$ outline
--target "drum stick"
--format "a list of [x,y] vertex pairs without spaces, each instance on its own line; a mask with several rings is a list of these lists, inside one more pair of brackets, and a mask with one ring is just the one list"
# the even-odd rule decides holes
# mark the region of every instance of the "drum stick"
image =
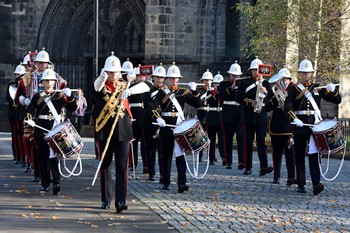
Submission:
[[[314,126],[316,125],[308,124],[304,124],[303,122],[303,126],[315,127]],[[293,121],[291,124],[296,125]]]
[[[175,125],[167,124],[164,126],[173,127],[174,128],[178,126]],[[158,125],[159,127],[159,124],[155,122],[152,122],[153,125]]]
[[[64,90],[62,89],[58,90],[55,90],[55,92],[62,92]],[[80,89],[69,89],[72,91],[78,91]]]
[[[320,87],[315,87],[314,90],[323,89],[323,88],[327,88],[327,86],[318,86]],[[335,84],[335,86],[339,86],[341,84]]]
[[[197,86],[203,86],[206,84],[202,83],[197,83]],[[188,85],[188,83],[176,83],[179,85]]]
[[[35,124],[34,128],[35,127],[39,128],[47,132],[49,132],[49,130],[47,130],[47,129],[42,127]],[[26,123],[28,122],[26,121],[25,121]]]

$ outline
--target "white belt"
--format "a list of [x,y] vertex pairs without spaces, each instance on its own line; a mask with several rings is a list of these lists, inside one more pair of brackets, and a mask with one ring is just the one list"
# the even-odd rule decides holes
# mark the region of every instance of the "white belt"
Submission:
[[164,112],[163,111],[162,116],[175,117],[179,116],[179,113],[177,112]]
[[312,115],[316,112],[313,110],[303,110],[301,111],[295,111],[294,113],[297,115]]
[[48,120],[51,121],[51,120],[55,120],[53,115],[40,115],[39,114],[38,119]]
[[205,106],[206,107],[201,107],[197,109],[199,110],[203,110],[207,111],[207,107]]
[[223,104],[230,105],[234,105],[239,106],[240,104],[235,101],[224,101]]
[[206,109],[209,111],[222,111],[222,107],[210,107]]
[[142,107],[143,109],[144,105],[143,103],[129,103],[129,106],[132,107]]

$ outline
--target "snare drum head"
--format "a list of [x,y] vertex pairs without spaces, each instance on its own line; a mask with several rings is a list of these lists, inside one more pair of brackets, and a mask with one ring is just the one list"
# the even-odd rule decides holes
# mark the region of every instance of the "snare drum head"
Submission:
[[188,119],[190,120],[186,120],[182,122],[181,123],[180,125],[173,129],[173,133],[176,134],[182,133],[183,132],[193,127],[198,122],[200,122],[196,119]]
[[71,125],[71,123],[69,122],[62,122],[60,123],[52,128],[53,129],[49,131],[46,135],[46,137],[51,137],[58,133],[59,132],[61,132],[67,125]]
[[312,126],[312,131],[315,132],[320,132],[330,129],[334,128],[336,126],[337,122],[336,120],[328,120],[326,121],[322,121],[314,126],[313,128]]

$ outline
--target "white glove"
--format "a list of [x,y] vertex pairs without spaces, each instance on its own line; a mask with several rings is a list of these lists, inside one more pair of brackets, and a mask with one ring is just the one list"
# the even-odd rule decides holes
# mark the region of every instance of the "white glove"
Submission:
[[303,123],[300,119],[296,118],[295,117],[293,121],[294,123],[297,127],[303,127]]
[[64,88],[63,90],[64,94],[68,97],[70,97],[72,92],[70,88]]
[[188,85],[192,91],[195,91],[197,87],[197,84],[194,82],[189,82]]
[[166,125],[166,124],[165,120],[159,117],[159,118],[156,119],[159,126],[161,127],[165,127]]
[[19,97],[19,101],[22,106],[25,106],[24,99],[25,101],[25,97],[22,95],[20,96]]
[[104,84],[108,77],[107,73],[102,69],[100,74],[98,78],[95,80],[94,85],[95,91],[101,91],[102,87],[103,89]]
[[124,100],[128,98],[131,94],[131,90],[129,89],[125,89],[127,90],[124,90],[121,96],[121,100]]
[[36,124],[33,120],[29,119],[31,120],[26,120],[25,123],[27,123],[29,126],[34,127],[35,127]]
[[24,101],[25,106],[28,106],[31,102],[32,101],[28,98],[25,98]]
[[334,92],[335,88],[335,84],[331,83],[329,83],[328,82],[327,87],[330,92]]

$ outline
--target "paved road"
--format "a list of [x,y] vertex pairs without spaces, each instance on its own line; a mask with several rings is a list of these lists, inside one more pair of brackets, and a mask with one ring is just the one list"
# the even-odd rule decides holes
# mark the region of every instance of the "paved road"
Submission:
[[[19,232],[24,230],[24,223],[30,224],[30,230],[38,228],[44,232],[77,232],[91,229],[97,232],[134,232],[138,231],[149,232],[170,232],[174,231],[185,232],[350,232],[350,187],[349,183],[350,171],[350,161],[345,161],[341,173],[334,182],[322,181],[325,185],[325,191],[318,196],[313,195],[309,176],[307,176],[306,194],[295,193],[295,187],[286,187],[286,171],[283,163],[281,185],[272,184],[272,173],[260,178],[258,172],[259,165],[256,153],[254,157],[253,172],[250,176],[243,176],[241,171],[236,170],[237,164],[233,164],[234,169],[228,170],[218,164],[210,167],[206,176],[199,180],[188,177],[190,190],[182,194],[177,194],[175,165],[172,174],[172,183],[169,191],[163,191],[157,181],[150,183],[142,172],[141,167],[136,169],[136,179],[129,173],[129,191],[128,200],[129,210],[121,215],[116,214],[110,210],[105,211],[98,208],[100,204],[98,187],[90,185],[98,162],[93,157],[93,143],[91,138],[84,138],[85,144],[83,152],[83,174],[78,177],[62,180],[63,188],[62,194],[58,197],[50,195],[42,196],[38,194],[39,186],[26,181],[31,179],[28,174],[23,173],[22,169],[10,162],[9,149],[3,150],[4,143],[0,142],[1,165],[0,178],[2,188],[0,200],[2,214],[0,218],[2,229],[15,229]],[[329,176],[337,172],[340,160],[330,160]],[[200,173],[205,170],[205,163],[201,163]]]

